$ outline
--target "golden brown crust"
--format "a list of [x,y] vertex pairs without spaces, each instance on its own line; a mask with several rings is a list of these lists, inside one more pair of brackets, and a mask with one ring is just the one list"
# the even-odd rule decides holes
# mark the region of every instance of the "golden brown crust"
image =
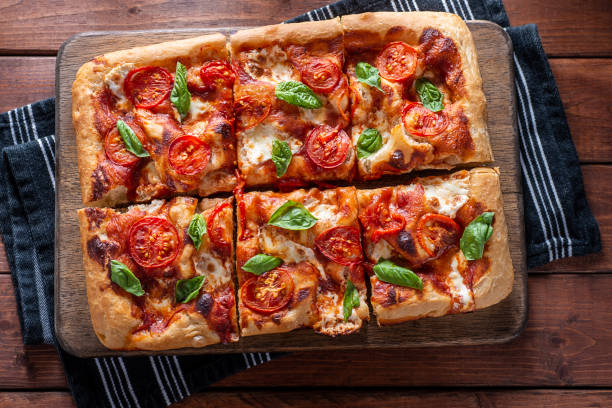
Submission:
[[[241,210],[238,203],[238,225],[236,254],[237,272],[240,287],[253,275],[242,270],[241,266],[255,254],[264,253],[282,258],[287,265],[300,270],[299,274],[292,273],[295,287],[294,294],[307,289],[309,295],[295,296],[303,299],[295,304],[289,303],[288,312],[282,311],[275,315],[262,315],[253,311],[245,306],[240,294],[239,305],[241,332],[243,336],[289,331],[302,326],[312,326],[321,333],[333,336],[355,332],[361,327],[362,321],[370,318],[366,300],[366,289],[362,274],[358,272],[351,274],[349,268],[330,261],[316,252],[314,241],[318,235],[330,228],[342,225],[358,227],[355,187],[349,187],[330,190],[297,190],[290,193],[254,192],[245,194],[246,223],[247,237],[241,241],[242,229],[240,222]],[[303,204],[319,220],[312,228],[302,231],[290,231],[266,225],[271,215],[289,199]],[[345,324],[337,315],[337,308],[341,307],[346,279],[350,276],[359,292],[361,300],[360,306]],[[335,313],[324,313],[329,309],[334,309]],[[323,281],[328,283],[323,288],[319,283]]]
[[[135,298],[111,282],[108,264],[111,258],[119,257],[122,252],[108,235],[106,227],[113,216],[119,213],[115,210],[106,208],[86,208],[78,211],[88,298],[92,324],[95,332],[102,344],[111,349],[124,350],[136,349],[145,350],[163,350],[187,347],[201,347],[223,341],[238,341],[235,305],[228,312],[229,319],[228,330],[222,339],[215,327],[211,326],[213,320],[206,318],[198,308],[197,302],[186,304],[184,308],[177,304],[169,311],[175,314],[168,320],[167,327],[157,334],[146,330],[135,331],[143,324],[143,320],[133,311],[138,308]],[[209,239],[205,234],[200,250],[196,251],[190,240],[183,235],[189,224],[196,209],[197,200],[186,197],[179,197],[170,201],[167,211],[161,211],[176,227],[184,243],[179,255],[171,264],[177,279],[188,279],[196,275],[206,275],[206,281],[200,293],[209,293],[213,296],[220,291],[228,290],[233,298],[234,289],[231,274],[232,269],[231,252],[224,260],[225,272],[214,274],[199,264],[205,259],[212,259]],[[232,242],[232,211],[230,205],[221,215],[223,223],[227,224],[225,231],[225,238]],[[224,201],[231,203],[231,199],[204,199],[200,205],[200,211],[206,217],[211,211],[212,207]],[[139,205],[130,208],[139,208],[149,214],[158,215],[159,208],[165,208],[163,201],[157,201],[150,205]],[[161,298],[167,302],[174,303],[174,298]]]
[[[95,182],[92,177],[99,163],[99,157],[104,150],[104,135],[100,134],[96,127],[96,112],[94,99],[104,88],[104,78],[113,68],[125,63],[131,63],[136,67],[150,65],[160,66],[174,72],[177,60],[189,65],[213,59],[228,59],[225,36],[220,33],[183,40],[162,43],[104,54],[89,61],[78,69],[72,89],[72,113],[77,145],[78,165],[83,203],[88,205],[111,206],[128,202],[126,186],[116,185],[99,198],[94,191]],[[225,172],[212,177],[212,187],[202,189],[201,193],[207,194],[218,191],[230,191],[235,184],[235,177],[230,173]],[[153,197],[144,195],[136,201],[147,201]]]
[[[461,163],[484,163],[492,161],[493,157],[487,131],[486,101],[482,89],[482,84],[475,47],[471,34],[464,21],[454,14],[431,12],[415,12],[405,13],[379,12],[345,16],[341,20],[345,33],[345,47],[350,58],[352,52],[358,53],[370,47],[378,48],[391,41],[403,41],[414,47],[418,46],[424,32],[429,29],[435,29],[445,37],[452,39],[460,56],[461,64],[460,71],[463,78],[461,99],[453,101],[454,109],[460,108],[468,123],[469,134],[473,144],[473,152],[464,158],[452,155],[439,160],[433,151],[426,150],[424,145],[411,144],[407,147],[398,139],[394,148],[404,151],[404,157],[415,150],[417,162],[406,163],[406,169],[384,166],[380,169],[374,169],[375,165],[371,163],[372,158],[359,161],[360,176],[366,179],[376,178],[385,173],[399,173],[417,169],[439,168],[447,169]],[[352,140],[356,141],[362,129],[354,125]],[[393,131],[391,138],[402,139],[401,132]],[[390,157],[393,150],[384,153]],[[391,125],[395,127],[397,120]]]
[[[441,291],[430,278],[424,280],[424,289],[420,291],[382,283],[375,275],[371,277],[372,295],[371,302],[379,324],[393,324],[425,317],[433,317],[485,308],[501,301],[511,292],[514,276],[509,249],[507,227],[505,223],[498,170],[487,168],[476,168],[469,171],[465,170],[440,177],[415,178],[412,182],[435,188],[442,182],[455,179],[466,181],[469,201],[478,203],[479,211],[494,211],[493,234],[486,245],[483,258],[486,269],[474,275],[472,284],[473,300],[466,303],[464,307],[458,309],[454,298],[458,296],[456,289],[451,288],[446,291]],[[378,255],[386,258],[398,256],[392,249],[375,251],[371,243],[365,241],[365,250],[371,262],[376,262]],[[370,203],[371,199],[380,189],[374,190],[359,190],[357,193],[361,212]],[[440,264],[444,271],[450,262],[456,258],[459,265],[467,265],[464,256],[457,250],[457,255],[449,254]]]

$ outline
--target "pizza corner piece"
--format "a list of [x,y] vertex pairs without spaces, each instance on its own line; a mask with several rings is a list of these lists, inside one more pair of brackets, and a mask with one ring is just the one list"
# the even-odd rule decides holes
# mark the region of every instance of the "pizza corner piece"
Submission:
[[72,111],[78,155],[78,163],[83,203],[87,205],[110,206],[130,202],[144,202],[152,199],[169,197],[178,194],[195,194],[204,196],[221,191],[231,191],[237,182],[234,174],[235,156],[235,142],[233,130],[232,89],[234,75],[229,64],[225,36],[220,33],[158,44],[104,54],[89,61],[79,69],[72,90]]
[[350,88],[352,125],[351,135],[358,157],[358,172],[361,179],[376,179],[385,174],[399,174],[429,168],[449,169],[461,164],[470,163],[475,164],[491,162],[493,158],[487,131],[486,105],[474,42],[466,23],[454,14],[429,12],[409,13],[381,12],[344,16],[341,21],[345,35],[344,43],[347,57],[346,67]]
[[355,154],[349,134],[349,94],[348,81],[344,71],[344,51],[342,26],[337,18],[330,20],[269,26],[239,31],[230,37],[230,50],[232,62],[238,76],[234,86],[238,166],[248,186],[268,186],[294,179],[305,181],[321,180],[351,180],[354,174]]
[[318,333],[333,336],[357,332],[365,320],[369,320],[369,311],[362,263],[363,259],[360,236],[360,228],[357,217],[357,200],[355,187],[347,187],[330,190],[297,190],[290,193],[252,192],[237,198],[237,225],[236,267],[239,286],[238,295],[239,322],[242,336],[286,332],[302,327],[311,327]]
[[446,176],[418,178],[406,185],[358,191],[359,218],[364,230],[364,247],[366,256],[373,266],[371,277],[371,303],[379,325],[388,325],[421,318],[468,312],[488,307],[501,301],[512,292],[514,276],[497,170],[488,168],[476,168],[469,171],[464,170]]
[[239,341],[233,274],[233,199],[197,199],[189,197],[178,197],[168,201],[156,200],[149,204],[135,205],[121,211],[107,208],[91,207],[78,210],[88,300],[93,328],[101,343],[112,350],[165,350]]

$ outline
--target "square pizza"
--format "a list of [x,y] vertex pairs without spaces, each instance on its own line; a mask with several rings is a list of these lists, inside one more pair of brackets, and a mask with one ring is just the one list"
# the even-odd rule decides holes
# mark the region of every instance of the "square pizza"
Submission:
[[347,132],[349,124],[349,104],[348,81],[343,71],[344,56],[343,30],[337,18],[325,21],[275,25],[239,31],[230,37],[231,59],[237,76],[234,88],[238,166],[247,186],[271,185],[278,182],[283,183],[288,179],[313,180],[348,180],[352,179],[355,156],[350,138]]
[[469,171],[464,170],[445,176],[413,179],[412,184],[358,191],[359,217],[364,233],[364,247],[367,258],[374,265],[371,277],[371,302],[379,324],[386,325],[420,318],[472,311],[485,308],[501,301],[511,292],[514,277],[509,248],[497,169],[477,168]]
[[316,332],[332,336],[357,332],[364,321],[369,319],[369,311],[366,301],[366,288],[362,266],[363,258],[357,214],[357,198],[354,186],[329,190],[297,190],[290,193],[252,192],[237,198],[237,224],[236,264],[239,287],[238,304],[240,319],[241,335],[246,336],[290,331],[300,327],[313,327]]
[[235,184],[235,140],[233,132],[233,89],[234,75],[229,64],[225,35],[215,34],[183,40],[158,44],[105,54],[91,60],[79,69],[73,87],[73,122],[76,134],[79,170],[83,203],[87,204],[112,206],[127,202],[143,202],[156,198],[173,196],[180,193],[204,196],[221,191],[231,191]]
[[162,350],[189,347],[202,347],[210,344],[238,341],[238,334],[233,277],[233,199],[202,199],[199,204],[196,198],[178,197],[168,201],[156,200],[149,204],[135,205],[123,211],[106,208],[91,207],[78,210],[86,283],[92,325],[100,341],[108,348],[118,350]]
[[451,168],[459,164],[489,162],[493,159],[486,126],[485,99],[473,39],[467,26],[458,16],[445,13],[394,13],[383,12],[344,16],[342,22],[345,32],[345,47],[347,55],[347,71],[351,93],[352,139],[357,151],[359,176],[363,179],[375,179],[385,174],[407,173],[415,169]]

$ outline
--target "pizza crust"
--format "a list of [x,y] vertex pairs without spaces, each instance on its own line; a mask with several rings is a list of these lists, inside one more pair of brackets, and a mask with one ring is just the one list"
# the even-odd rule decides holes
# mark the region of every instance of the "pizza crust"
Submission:
[[[177,60],[189,65],[213,59],[228,59],[225,36],[220,33],[187,39],[162,43],[104,54],[91,60],[79,68],[72,89],[72,115],[76,138],[79,174],[81,182],[82,202],[87,205],[104,206],[114,206],[128,202],[126,186],[116,186],[104,194],[101,199],[95,200],[92,176],[98,164],[98,156],[104,149],[104,135],[100,135],[95,126],[95,111],[93,98],[104,86],[104,77],[115,67],[124,63],[133,63],[136,67],[150,65],[160,66],[174,72]],[[236,181],[234,175],[229,173],[215,178],[216,185],[205,193],[220,191],[231,191]],[[153,197],[145,197],[142,201],[147,201]]]
[[[96,237],[105,241],[106,233],[106,224],[117,211],[107,208],[85,208],[78,211],[86,283],[91,320],[94,331],[102,344],[109,349],[118,350],[164,350],[188,347],[200,347],[221,342],[221,338],[208,323],[202,314],[194,309],[181,311],[171,319],[167,328],[161,333],[151,334],[147,331],[132,333],[143,323],[140,319],[133,316],[132,311],[135,306],[131,296],[119,288],[113,289],[110,279],[110,271],[89,255],[88,246],[89,240]],[[186,229],[196,209],[197,200],[186,197],[172,199],[169,215],[178,231]],[[192,260],[195,250],[192,244],[185,244],[173,264],[178,268],[179,278],[186,278],[194,275]],[[202,212],[224,201],[224,199],[203,199],[198,212]],[[235,306],[230,316],[234,333],[230,341],[238,341]],[[158,200],[148,205],[136,205],[143,210],[154,210],[164,203]],[[224,217],[226,222],[232,223],[231,210]],[[230,286],[233,295],[233,280],[230,278]],[[202,290],[208,289],[206,280]],[[232,232],[230,228],[228,233],[230,240]],[[109,259],[105,259],[103,264],[107,265]]]

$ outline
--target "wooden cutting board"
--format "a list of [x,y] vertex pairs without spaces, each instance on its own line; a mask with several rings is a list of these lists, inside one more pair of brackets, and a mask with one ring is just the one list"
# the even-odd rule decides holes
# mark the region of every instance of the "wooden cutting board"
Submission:
[[[357,334],[332,338],[314,333],[313,329],[304,329],[286,333],[242,338],[238,343],[208,346],[203,348],[174,350],[172,354],[197,354],[254,351],[284,351],[353,348],[398,348],[449,345],[468,345],[505,342],[518,336],[525,324],[527,313],[527,285],[521,180],[516,123],[515,96],[511,41],[503,29],[497,25],[486,21],[469,21],[468,25],[475,39],[488,107],[488,127],[496,160],[493,165],[500,168],[505,213],[509,231],[510,247],[515,273],[513,293],[500,304],[473,313],[423,319],[394,326],[378,327],[374,315]],[[98,340],[92,328],[88,307],[76,209],[83,207],[81,200],[74,133],[71,116],[71,88],[78,68],[89,59],[107,52],[160,42],[185,38],[209,32],[231,33],[235,28],[221,29],[179,30],[86,33],[72,37],[60,48],[56,68],[56,173],[57,181],[55,249],[55,329],[59,343],[67,351],[79,357],[111,355],[166,354],[169,352],[117,352],[106,349]],[[399,179],[408,180],[408,176]]]

